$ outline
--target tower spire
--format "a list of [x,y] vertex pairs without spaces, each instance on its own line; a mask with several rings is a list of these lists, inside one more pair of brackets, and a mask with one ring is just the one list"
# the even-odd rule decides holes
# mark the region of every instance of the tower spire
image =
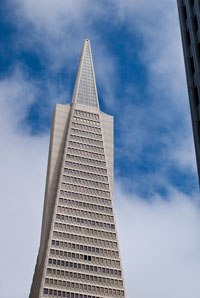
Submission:
[[95,77],[91,51],[90,42],[88,39],[85,39],[83,45],[82,52],[75,84],[74,90],[73,92],[72,103],[75,103],[88,106],[99,108],[98,98],[96,86],[96,82]]

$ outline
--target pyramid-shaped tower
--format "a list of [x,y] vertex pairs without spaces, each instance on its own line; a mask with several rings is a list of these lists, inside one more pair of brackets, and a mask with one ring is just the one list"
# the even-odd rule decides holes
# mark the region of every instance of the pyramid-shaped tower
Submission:
[[98,298],[125,297],[124,284],[113,210],[113,117],[104,113],[100,113],[90,45],[90,41],[86,39],[84,43],[74,90],[71,105],[57,104],[54,111],[50,143],[44,206],[40,246],[30,294],[30,298],[55,297],[82,298]]

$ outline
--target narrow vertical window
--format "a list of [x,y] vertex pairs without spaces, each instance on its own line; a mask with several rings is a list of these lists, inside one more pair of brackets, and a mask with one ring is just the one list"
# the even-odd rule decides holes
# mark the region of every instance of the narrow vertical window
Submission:
[[194,63],[193,58],[194,57],[190,57],[189,60],[190,68],[193,75],[195,71]]
[[198,106],[199,104],[199,99],[198,90],[196,86],[193,90],[193,96],[195,105]]
[[186,40],[189,47],[191,44],[191,40],[189,30],[187,30],[186,35]]
[[187,19],[187,11],[185,5],[182,10],[183,11],[183,15],[185,20]]
[[198,25],[197,16],[194,16],[193,21],[193,23],[195,31],[198,31],[199,27]]

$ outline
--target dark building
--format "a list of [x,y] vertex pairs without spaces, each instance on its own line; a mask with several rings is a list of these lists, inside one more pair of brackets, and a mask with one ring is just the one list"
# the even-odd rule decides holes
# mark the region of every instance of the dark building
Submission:
[[200,0],[177,0],[178,6],[180,24],[182,40],[184,56],[186,73],[188,90],[192,123],[194,139],[195,148],[199,181],[200,184],[200,107],[199,103],[200,99],[200,29]]

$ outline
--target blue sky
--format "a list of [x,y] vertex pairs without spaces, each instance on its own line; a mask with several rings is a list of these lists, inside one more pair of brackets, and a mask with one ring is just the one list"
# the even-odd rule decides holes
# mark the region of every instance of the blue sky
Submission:
[[[1,251],[4,256],[2,263],[4,269],[0,282],[2,298],[25,298],[29,293],[39,242],[49,138],[52,113],[56,103],[70,103],[83,40],[88,37],[91,42],[100,106],[104,112],[115,116],[115,205],[122,259],[128,297],[147,298],[197,298],[200,294],[199,280],[200,276],[200,246],[199,231],[200,227],[199,194],[190,116],[176,4],[173,0],[82,1],[42,0],[38,2],[31,0],[3,1],[0,14],[0,102],[1,170],[1,193],[4,213],[1,219],[1,226],[7,228],[2,233],[5,240]],[[16,276],[9,291],[10,272]]]

